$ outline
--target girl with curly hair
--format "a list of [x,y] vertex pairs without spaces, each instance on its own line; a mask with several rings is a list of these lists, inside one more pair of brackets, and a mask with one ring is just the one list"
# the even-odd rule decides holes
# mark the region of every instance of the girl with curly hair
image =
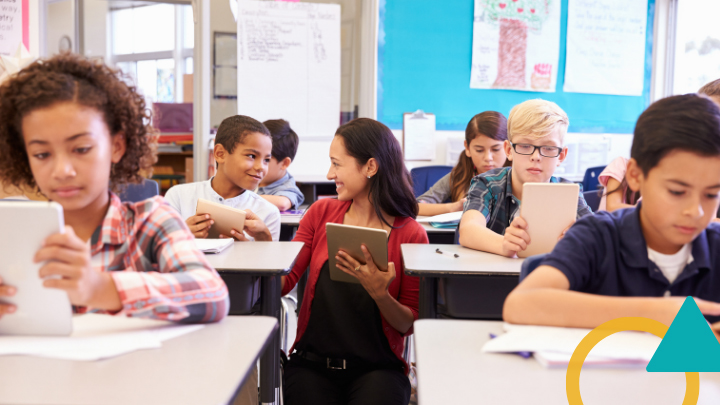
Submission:
[[[210,322],[220,320],[228,313],[229,303],[226,285],[194,245],[193,237],[178,214],[160,196],[136,203],[122,203],[111,190],[118,190],[128,183],[141,181],[140,170],[148,168],[154,160],[148,114],[143,97],[121,80],[118,73],[103,64],[73,54],[63,54],[34,63],[0,85],[0,180],[19,188],[36,188],[50,200],[58,202],[63,208],[66,232],[49,236],[35,256],[36,262],[45,262],[39,273],[45,287],[65,290],[77,312],[91,311],[187,322]],[[0,279],[0,297],[15,295],[15,287],[3,285]],[[14,306],[0,304],[0,316],[10,316],[17,310]]]

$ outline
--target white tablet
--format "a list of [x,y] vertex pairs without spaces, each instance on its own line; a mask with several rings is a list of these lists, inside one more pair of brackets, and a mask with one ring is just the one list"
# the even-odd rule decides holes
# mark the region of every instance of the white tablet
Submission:
[[64,230],[63,208],[55,202],[0,201],[0,219],[2,226],[0,233],[0,276],[5,284],[16,287],[17,291],[13,297],[0,297],[0,302],[14,304],[17,308],[15,313],[4,315],[0,320],[0,335],[69,335],[72,331],[72,307],[65,291],[42,287],[43,280],[39,276],[39,270],[43,263],[34,263],[33,258],[47,237]]
[[246,214],[244,210],[226,206],[215,202],[199,198],[196,207],[196,215],[205,214],[209,214],[211,219],[215,221],[208,233],[208,239],[218,239],[221,234],[229,237],[232,236],[231,231],[234,229],[239,232],[243,232]]
[[518,252],[518,257],[524,258],[529,256],[551,252],[563,231],[576,221],[579,192],[578,184],[558,183],[524,183],[523,188],[520,216],[528,223],[528,232],[531,241],[526,250]]
[[352,257],[360,263],[365,264],[365,258],[360,246],[364,244],[368,249],[378,269],[382,271],[387,271],[388,267],[388,252],[387,248],[388,232],[384,230],[333,223],[326,223],[326,233],[328,249],[329,270],[331,280],[352,283],[360,283],[356,278],[344,272],[336,267],[336,261],[335,257],[340,249],[348,253]]

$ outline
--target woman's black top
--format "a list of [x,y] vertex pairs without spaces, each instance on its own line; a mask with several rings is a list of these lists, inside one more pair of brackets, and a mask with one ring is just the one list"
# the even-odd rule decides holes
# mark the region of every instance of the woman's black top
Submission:
[[375,302],[361,284],[334,281],[330,279],[329,265],[326,260],[320,272],[311,308],[310,318],[305,333],[295,347],[299,351],[306,351],[324,357],[335,359],[342,359],[374,367],[403,368],[403,363],[391,350],[383,329],[380,312]]

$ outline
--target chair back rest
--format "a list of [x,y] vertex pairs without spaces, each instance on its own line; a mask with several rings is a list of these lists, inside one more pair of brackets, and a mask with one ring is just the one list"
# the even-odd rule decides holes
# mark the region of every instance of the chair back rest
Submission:
[[128,184],[125,190],[122,191],[119,196],[122,202],[138,202],[159,195],[159,187],[156,181],[149,179],[143,179],[143,182],[139,184]]
[[592,167],[587,169],[585,173],[584,178],[582,183],[584,191],[596,191],[600,186],[599,180],[599,176],[605,168],[607,166],[599,166],[597,167]]
[[411,169],[411,175],[413,182],[414,193],[416,198],[423,194],[439,180],[453,169],[453,166],[439,166],[429,166],[419,167]]

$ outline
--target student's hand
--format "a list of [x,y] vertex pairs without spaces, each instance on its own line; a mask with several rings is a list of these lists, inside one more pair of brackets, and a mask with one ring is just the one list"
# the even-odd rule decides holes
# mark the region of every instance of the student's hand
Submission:
[[512,257],[516,256],[519,251],[524,251],[531,242],[529,234],[527,232],[528,225],[525,220],[518,216],[512,222],[508,228],[507,227],[503,237],[502,248],[502,256]]
[[463,211],[464,207],[464,203],[467,201],[467,197],[462,199],[456,202],[450,203],[448,204],[449,208],[449,213],[461,211]]
[[559,241],[563,238],[568,230],[573,226],[575,221],[574,220],[568,227],[564,229],[557,239]]
[[[11,286],[5,285],[3,280],[0,277],[0,299],[3,297],[10,297],[14,296],[16,292],[16,288]],[[4,304],[0,303],[0,320],[4,314],[13,314],[16,310],[16,306],[11,304]]]
[[341,249],[336,256],[337,264],[336,266],[344,272],[358,279],[362,285],[373,299],[376,300],[383,298],[388,295],[388,290],[389,286],[394,279],[396,275],[395,267],[393,262],[388,262],[388,271],[383,271],[377,268],[370,253],[367,249],[365,245],[361,245],[366,264],[362,265],[348,254]]
[[195,238],[207,238],[209,230],[214,223],[214,220],[211,219],[209,214],[202,214],[196,215],[187,218],[186,223],[193,234]]
[[39,249],[34,258],[34,262],[47,262],[39,269],[39,276],[44,279],[43,286],[47,288],[56,288],[67,292],[70,302],[75,305],[92,307],[100,309],[115,311],[122,309],[122,304],[116,287],[110,273],[96,271],[92,266],[89,245],[76,236],[71,226],[65,226],[65,233],[52,235],[45,240],[43,246]]

